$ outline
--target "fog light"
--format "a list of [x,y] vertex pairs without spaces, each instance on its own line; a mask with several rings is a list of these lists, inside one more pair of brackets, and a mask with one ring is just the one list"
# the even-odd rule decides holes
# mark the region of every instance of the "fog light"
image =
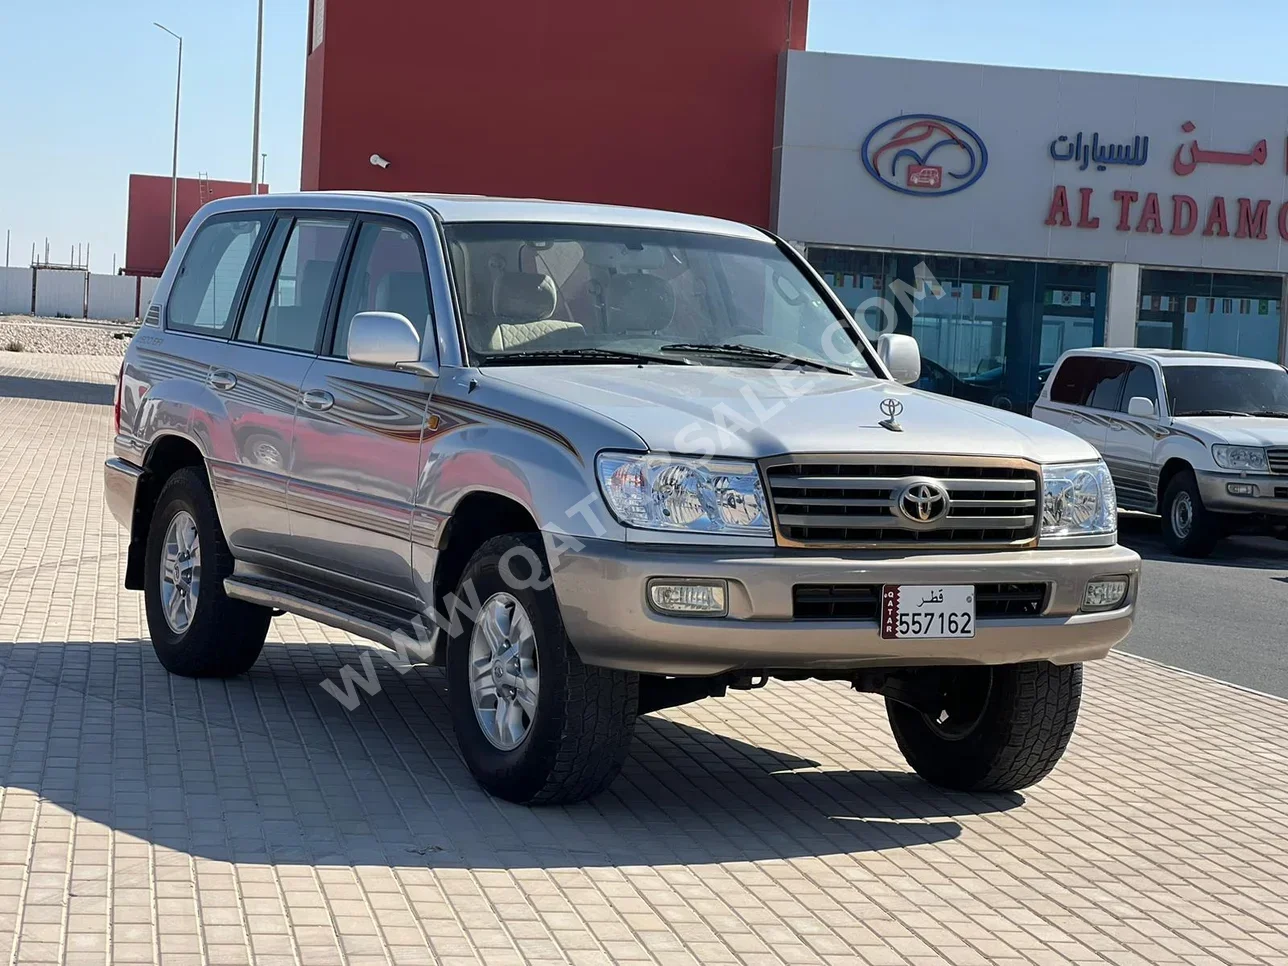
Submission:
[[1129,582],[1127,576],[1114,576],[1094,579],[1088,582],[1085,589],[1082,610],[1087,611],[1097,611],[1114,609],[1122,604],[1128,592]]
[[665,614],[723,616],[727,611],[726,588],[724,582],[663,580],[652,580],[647,587],[650,603],[655,610]]
[[1256,496],[1257,489],[1255,484],[1247,483],[1229,482],[1226,486],[1227,492],[1232,495],[1241,496]]

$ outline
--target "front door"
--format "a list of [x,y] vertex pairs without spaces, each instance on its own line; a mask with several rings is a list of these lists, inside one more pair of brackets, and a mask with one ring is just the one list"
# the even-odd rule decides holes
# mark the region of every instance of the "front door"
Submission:
[[408,318],[421,336],[426,361],[436,361],[425,259],[415,227],[395,219],[368,217],[359,224],[329,345],[305,375],[295,425],[289,499],[293,547],[299,558],[339,588],[409,606],[416,606],[411,559],[411,526],[426,412],[436,379],[419,374],[360,366],[347,361],[348,329],[355,313],[372,310],[395,312]]

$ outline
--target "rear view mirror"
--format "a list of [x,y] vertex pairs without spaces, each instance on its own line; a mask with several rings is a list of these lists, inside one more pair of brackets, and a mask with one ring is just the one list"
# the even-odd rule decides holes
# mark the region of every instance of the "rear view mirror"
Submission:
[[350,361],[356,364],[378,368],[395,369],[407,364],[418,364],[420,356],[420,339],[410,321],[401,314],[389,312],[363,312],[355,315],[350,324],[348,339],[347,354]]
[[1153,417],[1157,414],[1155,405],[1153,401],[1146,397],[1135,396],[1130,398],[1128,405],[1128,415],[1135,417],[1145,418],[1149,418]]
[[889,371],[894,380],[905,385],[910,385],[919,379],[921,371],[921,358],[918,344],[914,338],[908,335],[884,334],[879,337],[877,348],[879,357]]

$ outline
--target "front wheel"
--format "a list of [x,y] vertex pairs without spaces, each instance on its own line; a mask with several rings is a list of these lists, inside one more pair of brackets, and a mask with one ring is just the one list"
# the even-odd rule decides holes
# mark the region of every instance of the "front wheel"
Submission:
[[1082,688],[1082,665],[1057,666],[1043,661],[1018,665],[949,667],[921,673],[935,674],[934,695],[922,697],[917,708],[887,697],[887,713],[895,740],[909,765],[927,781],[946,788],[975,792],[1015,791],[1038,782],[1052,771],[1065,751],[1077,719]]
[[1193,471],[1186,470],[1173,477],[1164,492],[1161,509],[1163,538],[1169,549],[1176,554],[1188,557],[1205,557],[1211,553],[1221,536],[1219,520],[1205,507]]
[[523,805],[569,804],[588,798],[607,788],[619,772],[630,749],[639,701],[639,674],[582,664],[564,629],[539,536],[516,534],[493,538],[482,545],[469,562],[456,592],[457,603],[447,641],[447,677],[451,714],[461,753],[475,779],[494,795]]

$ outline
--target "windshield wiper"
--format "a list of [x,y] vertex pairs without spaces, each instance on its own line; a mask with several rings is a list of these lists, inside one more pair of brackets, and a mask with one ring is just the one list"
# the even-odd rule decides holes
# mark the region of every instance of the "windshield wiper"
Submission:
[[1175,414],[1182,417],[1187,416],[1223,416],[1246,417],[1251,415],[1250,413],[1238,411],[1219,409],[1203,409],[1199,410],[1193,410]]
[[1268,409],[1254,411],[1252,415],[1257,416],[1279,418],[1288,418],[1288,411],[1284,411]]
[[583,361],[587,362],[652,363],[671,365],[690,365],[687,360],[671,357],[594,347],[575,347],[571,348],[489,353],[481,360],[484,365],[519,364],[548,361],[553,362]]
[[800,357],[760,347],[738,344],[673,343],[661,346],[658,351],[666,352],[699,353],[727,357],[786,363],[816,370],[848,375],[858,375],[854,371],[817,360]]

